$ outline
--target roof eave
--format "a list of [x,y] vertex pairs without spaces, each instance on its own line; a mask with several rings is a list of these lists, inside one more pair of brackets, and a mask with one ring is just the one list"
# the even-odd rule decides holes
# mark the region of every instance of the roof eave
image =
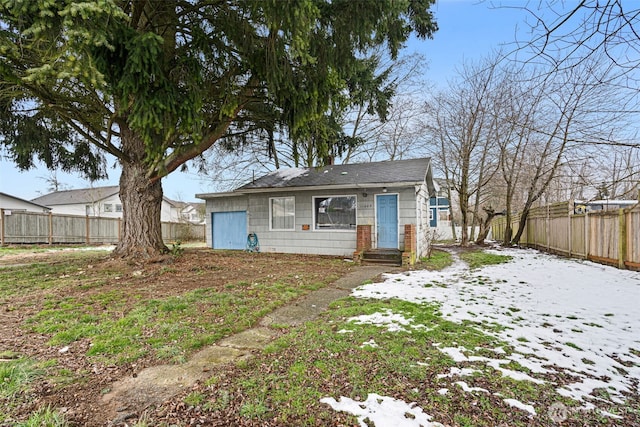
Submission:
[[254,188],[237,189],[232,193],[226,193],[227,195],[237,193],[243,194],[273,192],[290,191],[307,191],[330,190],[357,189],[382,188],[383,187],[390,188],[411,187],[423,184],[423,181],[407,181],[403,182],[388,182],[372,183],[350,184],[325,185],[309,186],[290,186],[276,187]]

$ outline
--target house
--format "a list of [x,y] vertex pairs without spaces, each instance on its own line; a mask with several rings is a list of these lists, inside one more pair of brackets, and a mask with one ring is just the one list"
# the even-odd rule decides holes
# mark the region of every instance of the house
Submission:
[[[119,186],[105,186],[90,188],[58,191],[47,194],[34,199],[31,202],[50,207],[53,214],[61,214],[111,218],[123,218],[123,207],[119,197]],[[161,211],[161,221],[166,222],[179,222],[180,218],[180,209],[174,201],[164,197],[162,202]]]
[[205,203],[195,202],[186,202],[174,201],[175,206],[179,207],[180,213],[180,217],[181,221],[186,222],[193,224],[205,224]]
[[46,206],[19,198],[6,193],[0,192],[0,208],[8,212],[14,211],[17,212],[28,212],[47,213],[52,210]]
[[446,180],[437,178],[434,178],[438,192],[430,198],[430,227],[440,229],[446,229],[451,227],[452,216],[451,215],[451,205],[448,197],[447,188],[448,184]]
[[598,212],[622,209],[631,207],[638,204],[638,200],[627,200],[605,199],[600,200],[586,201],[574,200],[574,214],[581,214],[593,212]]
[[[328,166],[320,168],[295,168],[274,171],[230,192],[199,194],[195,196],[206,201],[206,243],[214,249],[245,249],[249,233],[256,234],[262,251],[271,252],[349,256],[366,247],[404,251],[410,247],[414,256],[420,256],[426,252],[428,243],[429,213],[429,198],[437,193],[433,179],[430,158]],[[405,242],[405,229],[407,225],[415,230]]]

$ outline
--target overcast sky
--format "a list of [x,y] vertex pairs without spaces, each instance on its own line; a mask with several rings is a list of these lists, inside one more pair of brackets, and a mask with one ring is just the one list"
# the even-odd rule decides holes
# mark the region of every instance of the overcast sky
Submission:
[[[427,78],[439,86],[446,84],[447,79],[454,75],[463,62],[469,60],[476,60],[488,55],[491,51],[514,41],[517,28],[521,37],[526,34],[526,13],[516,8],[495,8],[495,2],[482,2],[475,0],[439,0],[433,10],[440,28],[433,40],[410,42],[405,52],[420,52],[427,58],[429,65]],[[47,192],[47,179],[51,173],[44,167],[26,172],[19,172],[11,162],[0,159],[0,192],[6,193],[29,200]],[[194,173],[184,173],[177,171],[163,179],[164,195],[172,199],[187,201],[196,201],[195,194],[213,191],[214,186]],[[70,189],[90,187],[89,182],[76,175],[57,172],[58,181]],[[92,186],[117,185],[119,177],[119,170],[110,168],[116,163],[112,160],[109,165],[109,180],[95,182]],[[510,4],[518,5],[524,2],[517,1]],[[506,5],[511,2],[501,2]]]

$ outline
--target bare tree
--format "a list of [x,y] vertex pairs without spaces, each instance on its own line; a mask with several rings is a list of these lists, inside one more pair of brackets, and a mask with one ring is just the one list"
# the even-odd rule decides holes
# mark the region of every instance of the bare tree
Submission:
[[611,82],[620,83],[619,77],[626,76],[628,85],[637,90],[638,77],[636,72],[640,64],[640,9],[636,2],[624,2],[620,0],[583,0],[578,3],[569,3],[562,1],[550,1],[529,3],[524,8],[532,19],[530,26],[532,37],[528,40],[521,40],[517,42],[519,50],[524,52],[529,61],[543,62],[550,73],[571,68],[585,61],[596,59],[614,66],[615,72],[608,75]]
[[446,179],[456,194],[459,203],[461,231],[461,244],[466,245],[469,241],[468,227],[473,224],[483,197],[483,190],[490,181],[495,171],[496,162],[492,154],[493,142],[489,134],[493,118],[490,113],[493,100],[492,95],[495,89],[496,60],[489,60],[478,64],[465,64],[458,79],[450,82],[448,90],[437,95],[427,102],[425,110],[425,130],[430,136],[436,148],[432,154],[439,160]]

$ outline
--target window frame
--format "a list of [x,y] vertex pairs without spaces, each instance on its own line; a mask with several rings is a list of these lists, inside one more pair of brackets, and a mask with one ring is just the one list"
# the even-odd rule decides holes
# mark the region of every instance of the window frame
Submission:
[[[356,194],[340,194],[338,195],[324,195],[312,196],[312,222],[313,220],[312,230],[315,232],[346,232],[355,233],[357,229],[358,221],[358,200]],[[319,228],[318,225],[317,220],[316,199],[328,199],[331,198],[354,198],[354,218],[355,222],[353,228]]]
[[[296,225],[296,209],[295,196],[277,196],[275,197],[269,197],[268,209],[269,211],[269,231],[295,231]],[[282,200],[284,199],[291,199],[293,203],[293,220],[291,228],[275,228],[273,225],[273,202],[276,200]],[[285,210],[286,208],[286,202],[285,204]]]

